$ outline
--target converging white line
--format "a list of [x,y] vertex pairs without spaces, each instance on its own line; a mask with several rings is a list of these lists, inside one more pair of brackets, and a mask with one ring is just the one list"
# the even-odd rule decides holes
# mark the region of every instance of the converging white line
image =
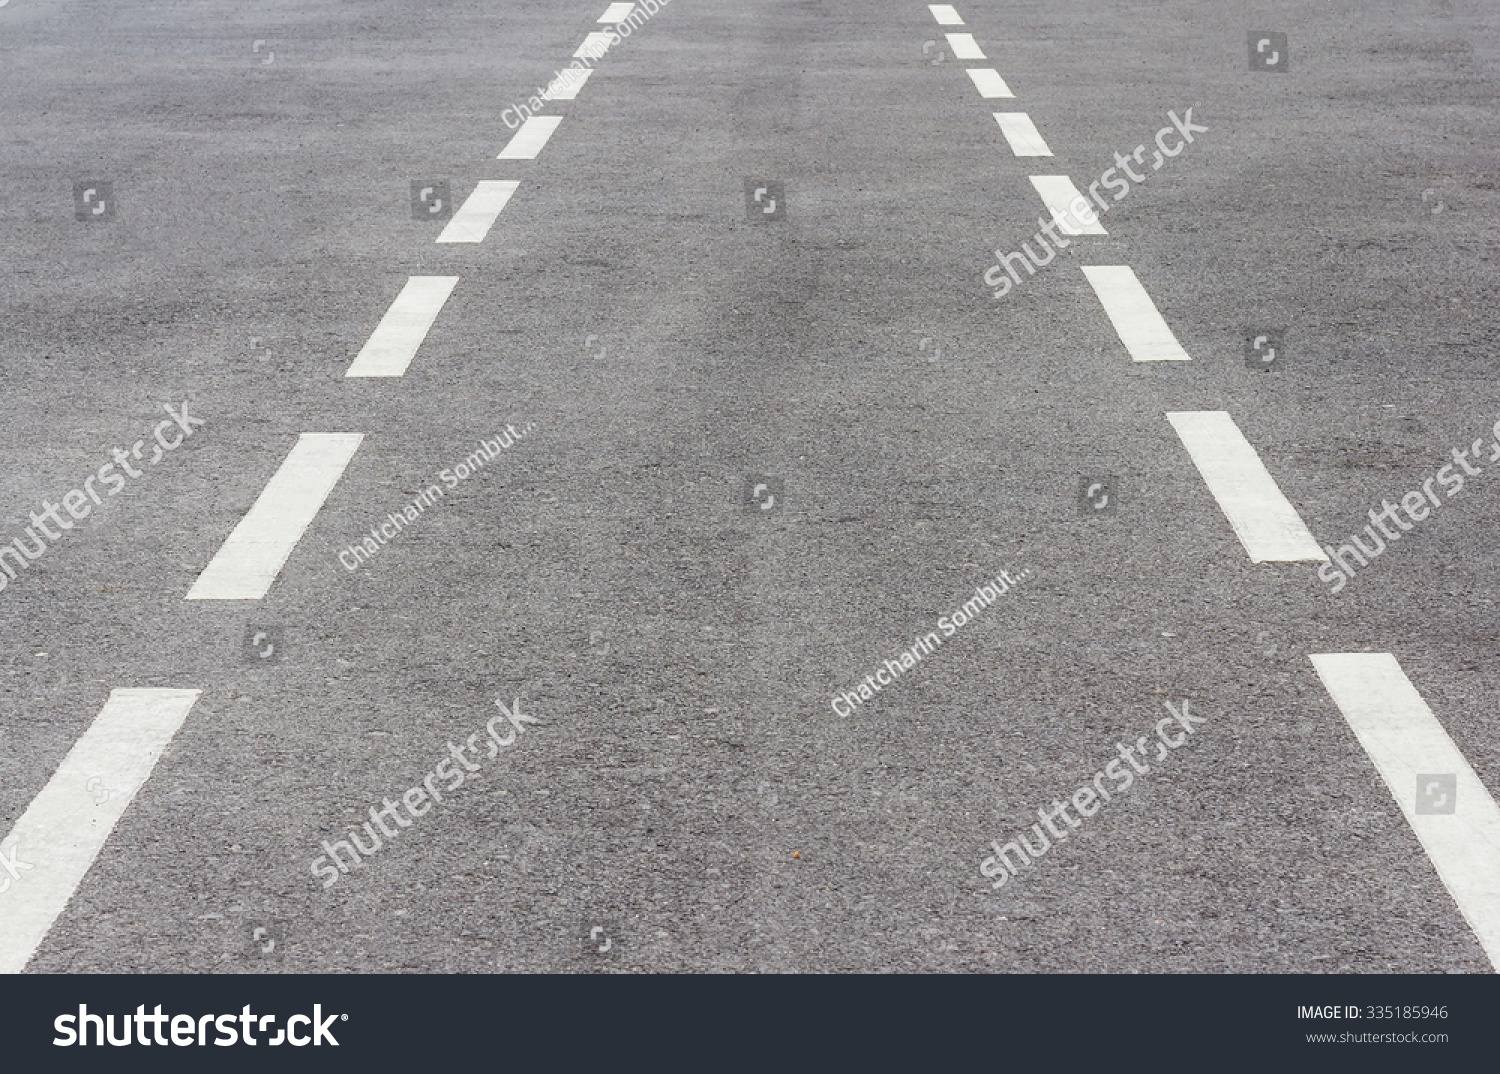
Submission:
[[996,98],[1013,98],[1014,94],[995,68],[965,68],[966,72],[982,97],[987,99]]
[[0,858],[6,866],[0,877],[0,973],[21,973],[63,910],[200,695],[198,690],[150,689],[115,689],[94,721],[66,755],[53,775],[0,843]]
[[1192,359],[1181,346],[1130,266],[1083,266],[1082,270],[1092,286],[1118,334],[1134,361],[1188,361]]
[[406,283],[346,373],[345,377],[386,377],[403,375],[459,280],[458,276],[412,276]]
[[929,4],[929,9],[938,24],[946,26],[962,26],[964,22],[957,12],[955,6],[943,4]]
[[500,160],[510,160],[535,159],[562,121],[563,117],[557,116],[532,116],[524,121],[521,127],[496,157]]
[[590,32],[573,55],[573,58],[599,59],[606,53],[611,43],[609,34],[604,32]]
[[1222,410],[1165,414],[1253,563],[1270,562],[1323,561],[1328,559],[1232,418]]
[[1076,188],[1067,175],[1048,175],[1044,176],[1030,176],[1030,181],[1046,205],[1053,218],[1057,221],[1059,231],[1065,235],[1107,235],[1106,231],[1099,222],[1091,204]]
[[1390,653],[1336,653],[1309,655],[1321,680],[1388,788],[1495,969],[1500,969],[1500,807]]
[[577,68],[569,67],[550,83],[543,96],[543,100],[574,100],[593,72],[594,68]]
[[363,439],[363,434],[332,434],[304,433],[248,511],[192,586],[185,600],[260,600],[267,592],[302,536],[333,489]]
[[616,2],[609,4],[597,21],[599,23],[619,23],[630,15],[635,6],[634,2]]
[[978,59],[982,60],[987,58],[977,44],[972,34],[968,33],[947,33],[945,37],[956,58],[962,60]]
[[992,113],[1014,155],[1021,157],[1049,157],[1053,154],[1027,113],[1003,113]]
[[518,181],[507,180],[501,181],[485,180],[479,182],[461,207],[453,216],[435,241],[439,243],[477,243],[483,240],[519,185]]

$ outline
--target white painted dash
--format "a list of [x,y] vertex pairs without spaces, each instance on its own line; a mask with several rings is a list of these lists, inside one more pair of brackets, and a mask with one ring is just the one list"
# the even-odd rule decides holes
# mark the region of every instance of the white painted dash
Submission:
[[1082,270],[1091,284],[1123,343],[1134,361],[1186,361],[1192,359],[1181,346],[1130,266],[1084,266]]
[[526,120],[495,159],[504,160],[535,159],[562,121],[561,116],[532,116]]
[[25,968],[93,864],[130,803],[149,778],[157,762],[199,697],[199,690],[147,689],[115,689],[94,721],[66,755],[57,770],[0,843],[0,963],[0,973],[16,974]]
[[304,433],[251,507],[192,586],[185,600],[258,600],[264,596],[335,485],[363,439],[363,434],[330,434]]
[[572,58],[587,58],[596,60],[602,57],[610,46],[610,38],[608,34],[603,32],[592,32],[587,34],[583,42],[575,52]]
[[453,216],[435,241],[439,243],[477,243],[483,240],[519,185],[518,181],[507,180],[503,181],[485,180],[479,182],[461,207]]
[[560,71],[546,89],[543,96],[543,100],[574,100],[593,72],[593,68],[578,68],[570,66]]
[[1076,188],[1067,175],[1030,176],[1031,183],[1043,200],[1052,216],[1057,222],[1059,231],[1065,235],[1107,235],[1106,231],[1099,222],[1092,205]]
[[1166,416],[1253,563],[1269,562],[1326,561],[1326,556],[1230,415],[1223,411],[1169,412]]
[[962,60],[978,59],[982,60],[987,58],[977,44],[972,34],[968,33],[947,33],[945,37],[956,58]]
[[945,26],[960,26],[965,24],[953,5],[939,4],[929,4],[929,9],[938,24]]
[[996,69],[990,68],[965,68],[966,72],[983,98],[1013,98],[1014,95]]
[[394,301],[346,373],[347,377],[402,376],[460,278],[455,276],[412,276]]
[[1024,113],[997,113],[992,113],[1014,155],[1021,157],[1044,157],[1053,155],[1028,114]]
[[1500,807],[1405,674],[1394,656],[1388,653],[1310,654],[1320,679],[1388,787],[1452,897],[1496,969],[1500,969]]
[[635,3],[627,2],[610,3],[597,21],[599,23],[617,23],[627,18],[635,7]]

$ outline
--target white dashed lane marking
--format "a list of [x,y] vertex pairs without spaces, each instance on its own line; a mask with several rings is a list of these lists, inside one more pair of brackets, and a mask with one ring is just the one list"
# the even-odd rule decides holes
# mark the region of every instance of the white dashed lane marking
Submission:
[[968,33],[947,33],[945,37],[956,58],[962,60],[983,59],[987,58],[977,44],[972,34]]
[[945,26],[962,26],[964,22],[957,12],[954,6],[941,4],[929,4],[929,9],[938,24]]
[[1126,266],[1083,266],[1083,270],[1121,339],[1134,361],[1185,361],[1192,360],[1181,346],[1130,267]]
[[597,21],[599,23],[618,23],[627,18],[635,7],[635,3],[627,2],[610,3]]
[[525,120],[521,127],[496,157],[500,160],[523,160],[535,159],[562,121],[561,116],[534,116]]
[[349,377],[378,377],[403,375],[459,279],[455,276],[412,276],[406,283],[345,375]]
[[966,72],[983,98],[1014,98],[1013,94],[997,70],[990,68],[967,68]]
[[518,181],[507,180],[503,181],[481,180],[435,241],[439,243],[477,243],[483,240],[519,185]]
[[602,57],[608,49],[610,44],[609,34],[602,32],[592,32],[587,34],[583,42],[575,52],[572,58],[587,58],[596,60]]
[[593,72],[594,68],[569,68],[566,78],[556,79],[549,86],[545,100],[574,100]]
[[1252,562],[1326,561],[1326,557],[1247,439],[1227,412],[1221,411],[1172,412],[1166,415]]
[[1099,222],[1092,205],[1076,188],[1067,175],[1049,175],[1045,176],[1031,176],[1030,181],[1046,205],[1053,218],[1058,221],[1058,230],[1065,235],[1107,235],[1106,231]]
[[1495,968],[1500,969],[1500,807],[1404,673],[1394,655],[1387,653],[1310,654],[1320,679],[1384,781]]
[[268,591],[301,537],[340,478],[363,438],[363,434],[331,434],[303,433],[244,518],[237,525],[187,594],[187,600],[260,600]]
[[992,113],[1014,155],[1025,157],[1040,157],[1053,155],[1028,114],[1024,113],[997,113]]
[[74,745],[0,845],[0,969],[4,973],[21,973],[73,895],[136,794],[147,781],[160,757],[201,693],[196,690],[150,689],[116,689],[82,737]]

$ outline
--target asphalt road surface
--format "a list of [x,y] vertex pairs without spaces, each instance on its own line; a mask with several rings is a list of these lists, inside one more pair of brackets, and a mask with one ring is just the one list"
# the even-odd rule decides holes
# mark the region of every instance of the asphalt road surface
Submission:
[[1500,12],[1482,0],[1287,3],[734,0],[492,2],[11,0],[0,6],[0,521],[0,970],[12,972],[1491,972],[1500,956],[1500,741],[1496,255],[1500,209]]

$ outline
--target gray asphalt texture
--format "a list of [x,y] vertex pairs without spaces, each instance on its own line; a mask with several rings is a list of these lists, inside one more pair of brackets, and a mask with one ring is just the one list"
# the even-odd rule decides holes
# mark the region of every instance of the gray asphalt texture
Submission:
[[[1495,559],[1500,472],[1488,473],[1334,596],[1309,563],[1251,564],[1163,414],[1228,409],[1315,536],[1337,543],[1500,418],[1494,261],[1500,212],[1499,18],[1487,3],[958,3],[988,62],[932,61],[944,36],[922,2],[675,0],[605,57],[536,161],[495,161],[510,135],[499,114],[564,66],[607,2],[11,2],[1,9],[0,509],[10,538],[44,497],[56,500],[185,399],[206,427],[0,592],[0,832],[17,820],[116,687],[201,688],[202,696],[28,967],[33,972],[1489,972],[1485,955],[1306,656],[1318,652],[1392,652],[1491,792],[1500,793]],[[366,439],[263,601],[186,603],[183,596],[303,432],[364,432]],[[1031,173],[1090,181],[1189,106],[1206,133],[1037,275],[997,302],[979,277],[1038,228]],[[1209,723],[1107,810],[997,893],[977,863],[1184,699]],[[396,798],[514,697],[540,722],[436,809],[326,891],[309,864],[384,797]],[[348,365],[410,274],[463,277],[404,378],[345,380]],[[1130,264],[1194,361],[1186,368],[1132,363],[1078,265]],[[850,719],[828,705],[1002,570],[1034,575]],[[507,423],[537,428],[353,574],[335,556]],[[522,182],[483,244],[443,247],[409,209],[411,182],[435,178],[461,199],[481,178]],[[989,112],[1028,112],[1056,156],[1013,158]],[[1288,33],[1289,71],[1251,72],[1245,37],[1254,28]],[[1267,327],[1285,331],[1279,372],[1246,368],[1246,336]],[[76,220],[73,183],[111,182],[113,219]],[[782,183],[785,220],[748,219],[746,180]],[[1116,477],[1118,511],[1086,518],[1079,480]],[[980,99],[963,67],[996,66],[1016,100]],[[274,627],[284,661],[246,655],[247,627]],[[781,482],[774,510],[744,501],[757,474]]]

